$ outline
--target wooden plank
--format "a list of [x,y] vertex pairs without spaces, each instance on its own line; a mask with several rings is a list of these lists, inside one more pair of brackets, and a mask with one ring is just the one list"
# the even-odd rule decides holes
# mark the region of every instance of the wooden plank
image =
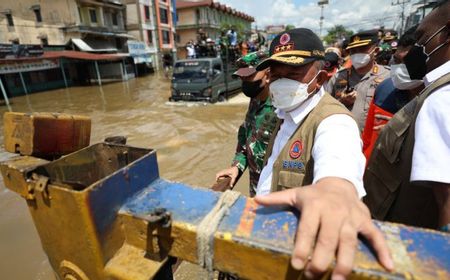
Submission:
[[12,112],[8,112],[4,114],[4,143],[6,151],[23,155],[31,155],[41,157],[52,157],[64,155],[78,150],[89,145],[91,128],[91,121],[89,117],[64,114],[46,113],[35,113],[31,114]]

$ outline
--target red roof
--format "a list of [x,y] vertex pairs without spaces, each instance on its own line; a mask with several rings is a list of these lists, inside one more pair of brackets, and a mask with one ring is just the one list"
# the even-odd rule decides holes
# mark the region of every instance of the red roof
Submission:
[[213,2],[212,0],[196,1],[187,1],[179,0],[177,1],[176,2],[176,9],[188,8],[192,7],[209,6],[213,4]]
[[244,13],[237,11],[234,9],[218,2],[214,2],[213,0],[203,0],[195,1],[181,0],[177,0],[176,3],[176,9],[181,9],[197,7],[202,7],[209,6],[213,8],[230,14],[244,19],[253,22],[254,18]]
[[66,58],[86,60],[94,61],[97,60],[119,60],[129,56],[128,54],[95,54],[86,52],[76,51],[45,51],[42,56],[32,57],[22,57],[16,58],[0,59],[0,63],[5,63],[13,61],[23,61],[32,60],[49,59]]

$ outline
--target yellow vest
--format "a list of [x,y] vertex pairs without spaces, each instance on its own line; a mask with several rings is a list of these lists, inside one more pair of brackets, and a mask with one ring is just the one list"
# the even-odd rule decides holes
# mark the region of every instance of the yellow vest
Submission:
[[[326,93],[321,99],[314,109],[307,115],[290,138],[280,153],[273,166],[273,172],[271,188],[271,192],[278,191],[288,188],[304,186],[311,184],[313,180],[314,162],[312,155],[312,150],[317,129],[322,120],[334,114],[345,114],[351,116],[351,113],[338,101]],[[265,157],[265,165],[271,154],[276,135],[283,121],[279,120],[269,143]]]

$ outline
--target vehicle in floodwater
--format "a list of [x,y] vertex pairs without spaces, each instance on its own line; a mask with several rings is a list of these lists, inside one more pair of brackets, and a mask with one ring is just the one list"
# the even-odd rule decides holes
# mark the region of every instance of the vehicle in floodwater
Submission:
[[198,59],[186,59],[176,61],[174,65],[171,89],[170,101],[207,101],[213,103],[227,99],[230,94],[241,89],[241,79],[232,78],[232,74],[237,70],[237,67],[229,63],[225,63],[221,58],[200,58]]

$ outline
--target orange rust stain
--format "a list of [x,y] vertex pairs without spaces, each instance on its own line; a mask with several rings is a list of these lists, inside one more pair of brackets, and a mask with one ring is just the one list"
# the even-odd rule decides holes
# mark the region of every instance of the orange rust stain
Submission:
[[246,205],[243,211],[241,216],[240,223],[236,231],[236,235],[244,237],[248,237],[250,236],[253,229],[254,222],[256,215],[257,214],[253,211],[257,208],[257,206],[256,202],[252,199],[247,199]]

